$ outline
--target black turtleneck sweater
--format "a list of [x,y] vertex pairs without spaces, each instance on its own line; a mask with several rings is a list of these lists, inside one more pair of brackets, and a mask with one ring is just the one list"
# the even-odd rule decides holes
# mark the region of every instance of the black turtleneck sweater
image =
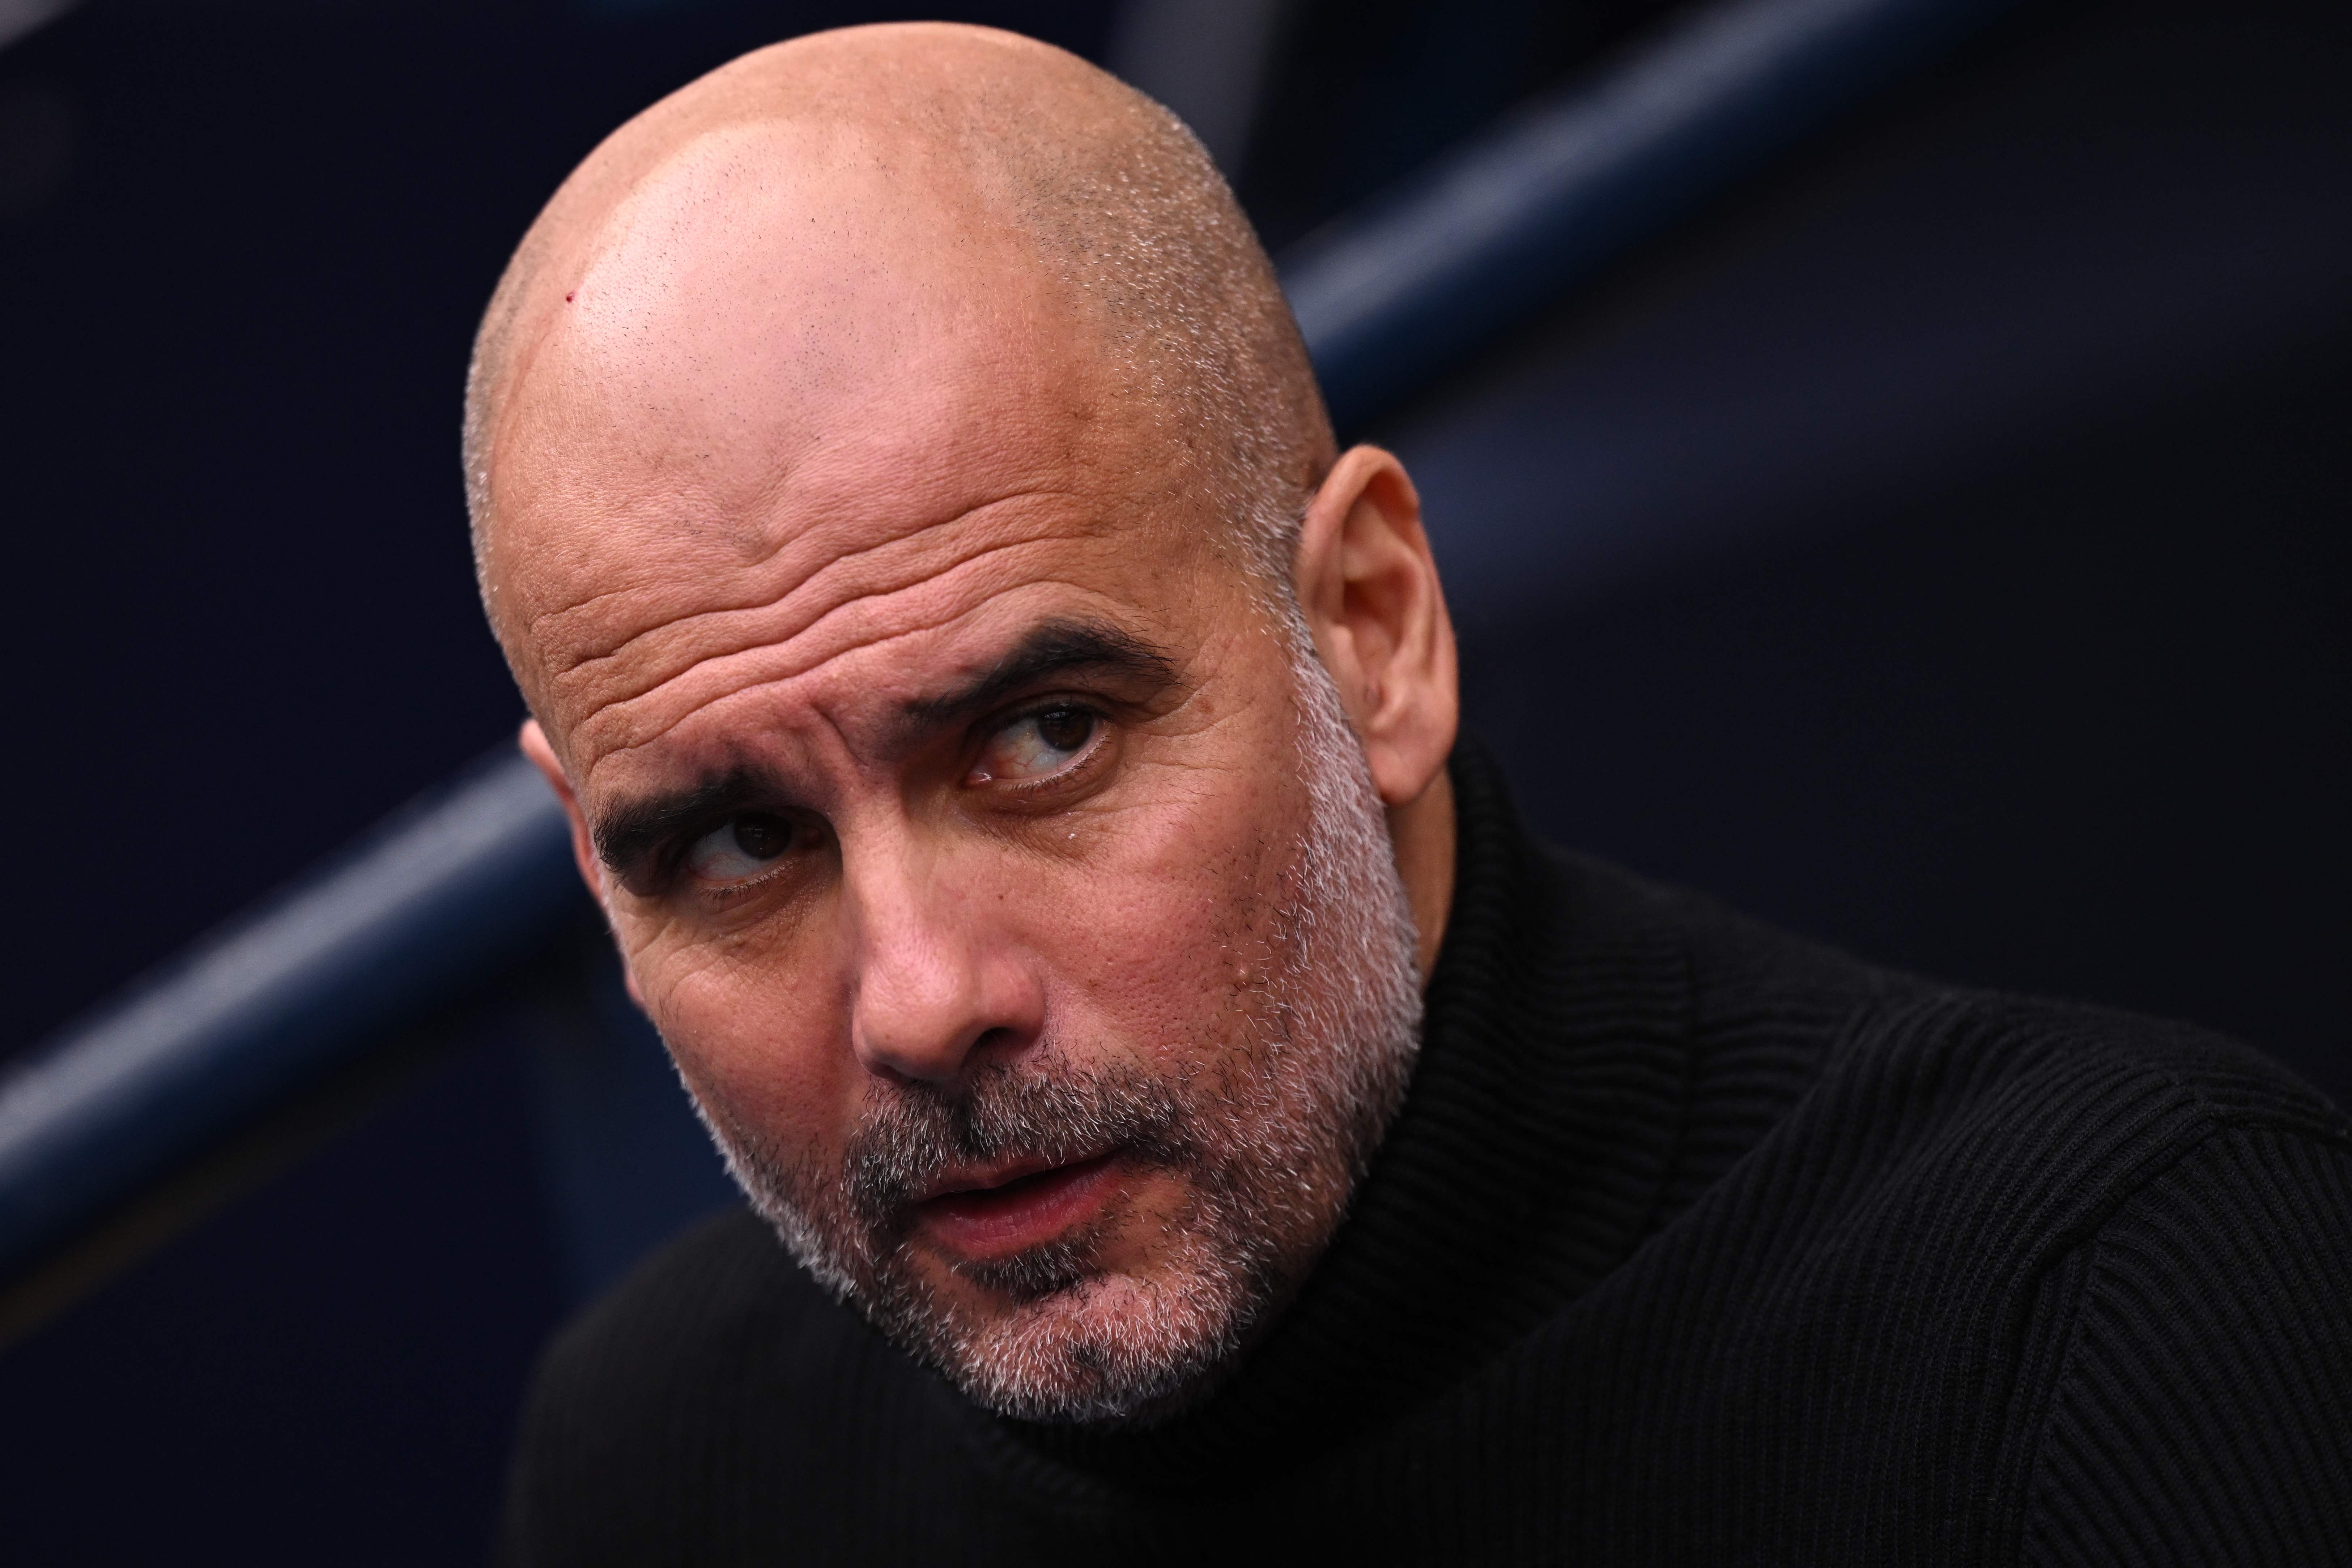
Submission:
[[747,1212],[711,1220],[650,1260],[555,1342],[524,1419],[503,1550],[512,1564],[1212,1563],[1281,1551],[1312,1562],[1668,1563],[2352,1563],[2352,1127],[2325,1101],[2261,1058],[2195,1030],[2099,1010],[1955,990],[1887,973],[1524,838],[1490,764],[1457,756],[1458,880],[1412,1092],[1343,1227],[1297,1301],[1212,1400],[1141,1433],[1027,1427],[982,1414],[823,1294]]

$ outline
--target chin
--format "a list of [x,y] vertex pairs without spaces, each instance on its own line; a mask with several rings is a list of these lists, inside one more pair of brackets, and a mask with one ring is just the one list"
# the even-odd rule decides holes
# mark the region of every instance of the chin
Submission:
[[1232,1367],[1248,1343],[1250,1327],[1265,1318],[1265,1291],[1223,1269],[1202,1270],[1159,1270],[1148,1279],[1120,1272],[1094,1276],[1030,1301],[986,1308],[960,1304],[933,1319],[927,1357],[972,1401],[1003,1416],[1040,1423],[1142,1427],[1165,1419],[1204,1399]]

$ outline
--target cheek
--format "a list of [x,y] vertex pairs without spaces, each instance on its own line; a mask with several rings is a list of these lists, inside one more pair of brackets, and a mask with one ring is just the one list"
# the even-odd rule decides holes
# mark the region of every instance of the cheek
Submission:
[[1049,1030],[1066,1049],[1085,1051],[1092,1040],[1121,1041],[1164,1064],[1178,1064],[1238,1043],[1277,963],[1284,873],[1305,820],[1305,799],[1290,779],[1258,771],[1218,771],[1182,780],[1150,803],[1121,812],[1041,909],[1045,922],[1033,942],[1050,977]]
[[748,939],[669,946],[657,943],[637,952],[635,962],[647,1010],[697,1097],[737,1129],[754,1133],[788,1159],[828,1145],[858,1092],[858,1073],[847,1040],[847,1006],[826,968],[798,953],[771,951],[772,945]]

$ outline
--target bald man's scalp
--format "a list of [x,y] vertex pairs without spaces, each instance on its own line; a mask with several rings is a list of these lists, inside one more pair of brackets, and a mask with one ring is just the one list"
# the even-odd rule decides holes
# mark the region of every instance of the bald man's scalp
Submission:
[[904,200],[939,204],[943,235],[977,222],[1020,248],[1066,300],[1077,326],[1109,358],[1119,413],[1146,423],[1207,516],[1223,520],[1239,566],[1286,602],[1299,516],[1335,456],[1331,432],[1297,326],[1257,237],[1196,138],[1166,109],[1072,55],[1016,35],[967,26],[913,23],[815,34],[747,55],[667,98],[614,132],[567,180],[524,237],[492,297],[478,337],[467,390],[464,460],[477,564],[487,612],[528,695],[522,631],[503,610],[496,561],[496,469],[528,367],[555,328],[566,298],[613,240],[615,219],[648,180],[712,135],[777,123],[846,133],[794,140],[797,149],[895,148],[929,178],[906,181]]

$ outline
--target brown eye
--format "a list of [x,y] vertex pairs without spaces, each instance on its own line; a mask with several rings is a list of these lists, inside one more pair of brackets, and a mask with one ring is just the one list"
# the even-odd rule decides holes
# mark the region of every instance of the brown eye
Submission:
[[1091,734],[1094,725],[1093,716],[1076,708],[1052,709],[1037,717],[1037,734],[1049,748],[1064,752],[1074,752],[1083,746]]
[[793,835],[791,823],[772,815],[751,814],[737,818],[732,824],[735,845],[741,852],[755,860],[768,860],[781,854],[790,846]]
[[1016,781],[1050,775],[1070,765],[1096,737],[1104,722],[1097,713],[1077,706],[1047,708],[1018,718],[991,737],[982,749],[971,776],[973,781]]
[[687,865],[698,877],[720,883],[743,881],[756,874],[793,848],[797,832],[793,821],[774,814],[755,812],[740,815],[702,837],[687,852]]

